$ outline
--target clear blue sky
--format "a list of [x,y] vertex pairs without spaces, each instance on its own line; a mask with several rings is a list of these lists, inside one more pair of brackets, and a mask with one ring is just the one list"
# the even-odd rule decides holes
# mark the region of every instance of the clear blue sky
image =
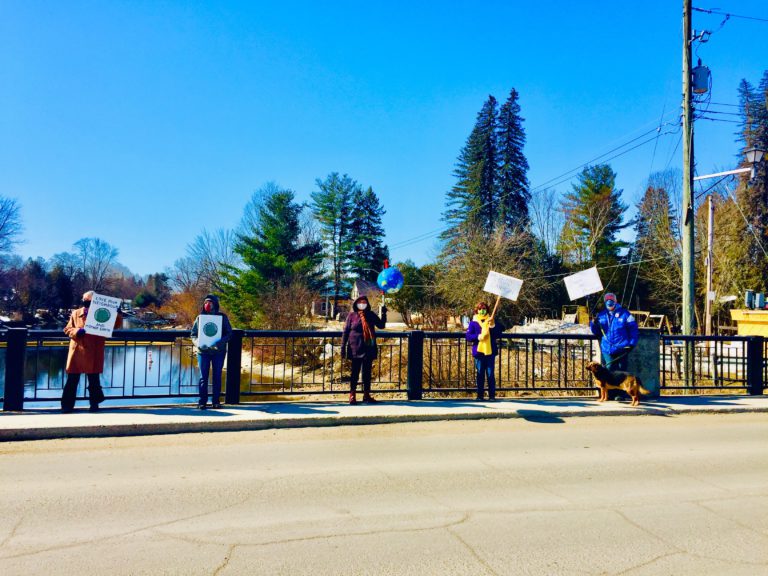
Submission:
[[[120,262],[141,275],[161,270],[183,255],[187,244],[204,228],[235,227],[252,192],[270,180],[295,190],[300,200],[308,200],[316,179],[336,170],[374,188],[386,208],[387,241],[394,245],[439,227],[445,193],[453,183],[453,164],[488,93],[503,101],[512,87],[519,91],[526,132],[531,185],[537,186],[653,128],[662,116],[672,122],[679,113],[681,85],[681,1],[356,2],[52,1],[2,0],[0,14],[0,194],[20,200],[25,230],[20,255],[49,258],[84,236],[98,236],[120,249]],[[757,84],[768,63],[765,46],[768,23],[731,18],[697,53],[713,71],[712,102],[736,103],[738,82],[744,77]],[[636,204],[649,171],[682,164],[677,132],[611,161],[627,203]],[[696,149],[699,173],[732,168],[736,164],[735,123],[697,122]],[[768,19],[766,1],[720,0],[695,6]],[[427,262],[435,252],[433,239],[393,250],[393,258]],[[724,17],[694,13],[694,28],[716,30]],[[569,181],[555,187],[565,192]]]

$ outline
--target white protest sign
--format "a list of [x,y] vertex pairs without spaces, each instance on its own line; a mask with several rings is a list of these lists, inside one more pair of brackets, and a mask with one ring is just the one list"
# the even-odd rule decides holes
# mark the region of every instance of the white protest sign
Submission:
[[570,300],[572,301],[585,296],[602,291],[603,287],[596,267],[591,268],[563,278],[569,295]]
[[221,339],[222,333],[222,316],[218,315],[200,315],[198,318],[198,339],[197,343],[198,347],[207,346],[209,347],[215,344]]
[[490,293],[515,301],[517,300],[523,281],[519,279],[492,271],[490,270],[483,290]]
[[86,320],[85,329],[86,333],[107,338],[111,337],[117,317],[119,307],[121,303],[121,299],[94,293],[91,302]]

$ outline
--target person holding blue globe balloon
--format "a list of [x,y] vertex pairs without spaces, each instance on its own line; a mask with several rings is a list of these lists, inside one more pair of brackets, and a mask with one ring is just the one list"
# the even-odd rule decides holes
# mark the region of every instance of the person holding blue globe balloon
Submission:
[[372,310],[367,296],[363,295],[359,297],[353,302],[352,309],[346,320],[342,335],[341,352],[343,358],[351,361],[351,378],[349,404],[357,404],[356,391],[361,370],[363,383],[363,403],[377,403],[370,393],[371,383],[372,365],[378,354],[375,328],[385,329],[387,317],[387,307],[382,305],[381,318]]

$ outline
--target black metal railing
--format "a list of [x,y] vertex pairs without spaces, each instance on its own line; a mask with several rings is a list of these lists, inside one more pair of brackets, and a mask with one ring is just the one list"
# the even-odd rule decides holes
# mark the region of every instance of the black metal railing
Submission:
[[[350,391],[349,365],[341,359],[341,331],[320,332],[316,331],[249,331],[243,332],[240,390],[242,396],[308,395],[339,394]],[[373,365],[372,376],[372,388],[380,393],[406,393],[406,376],[408,356],[408,332],[377,331],[378,356]]]
[[[188,331],[153,331],[121,330],[115,332],[112,338],[106,342],[104,364],[101,383],[106,397],[114,399],[184,397],[192,397],[198,394],[198,374],[197,361]],[[60,398],[66,377],[65,371],[69,340],[61,331],[30,331],[27,342],[24,382],[24,399],[30,401],[56,400]],[[78,390],[78,398],[85,397],[85,378],[81,378]]]
[[[225,367],[224,391],[227,403],[238,403],[241,399],[345,394],[349,389],[349,363],[340,358],[341,331],[233,331]],[[374,364],[372,388],[376,393],[418,399],[423,397],[468,396],[475,394],[475,368],[470,346],[462,332],[377,332],[379,355]],[[196,358],[188,331],[155,331],[121,330],[107,341],[102,382],[107,399],[196,398],[199,376]],[[762,394],[768,380],[768,341],[760,337],[662,336],[659,348],[659,379],[662,393],[677,391]],[[513,394],[534,393],[544,395],[593,395],[595,390],[585,363],[600,356],[594,336],[579,334],[507,334],[499,337],[495,369],[498,391]],[[4,410],[21,410],[26,402],[59,401],[66,377],[65,368],[69,340],[59,331],[12,329],[0,331],[0,387]],[[84,378],[77,393],[79,398],[85,397]]]
[[[762,389],[768,372],[768,367],[765,361],[765,343],[762,338],[749,336],[670,336],[666,335],[661,337],[660,358],[660,381],[662,390],[720,391],[727,392],[740,392],[754,387],[755,379],[759,380],[758,386]],[[753,373],[755,366],[750,360],[757,357],[757,372]]]
[[[585,366],[595,355],[596,339],[590,335],[550,334],[511,334],[504,334],[497,340],[498,354],[495,359],[496,390],[514,392],[555,392],[566,395],[595,389]],[[455,392],[472,393],[476,390],[476,371],[472,351],[472,344],[467,341],[463,333],[449,332],[425,333],[424,392],[442,394]]]

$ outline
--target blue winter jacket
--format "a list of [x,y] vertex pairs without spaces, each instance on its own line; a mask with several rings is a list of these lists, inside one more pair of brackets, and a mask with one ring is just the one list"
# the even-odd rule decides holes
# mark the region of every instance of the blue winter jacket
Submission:
[[598,314],[596,321],[590,321],[591,332],[600,339],[601,350],[605,353],[612,356],[627,348],[634,348],[638,342],[639,332],[637,322],[628,310],[617,304],[612,312],[605,309]]

